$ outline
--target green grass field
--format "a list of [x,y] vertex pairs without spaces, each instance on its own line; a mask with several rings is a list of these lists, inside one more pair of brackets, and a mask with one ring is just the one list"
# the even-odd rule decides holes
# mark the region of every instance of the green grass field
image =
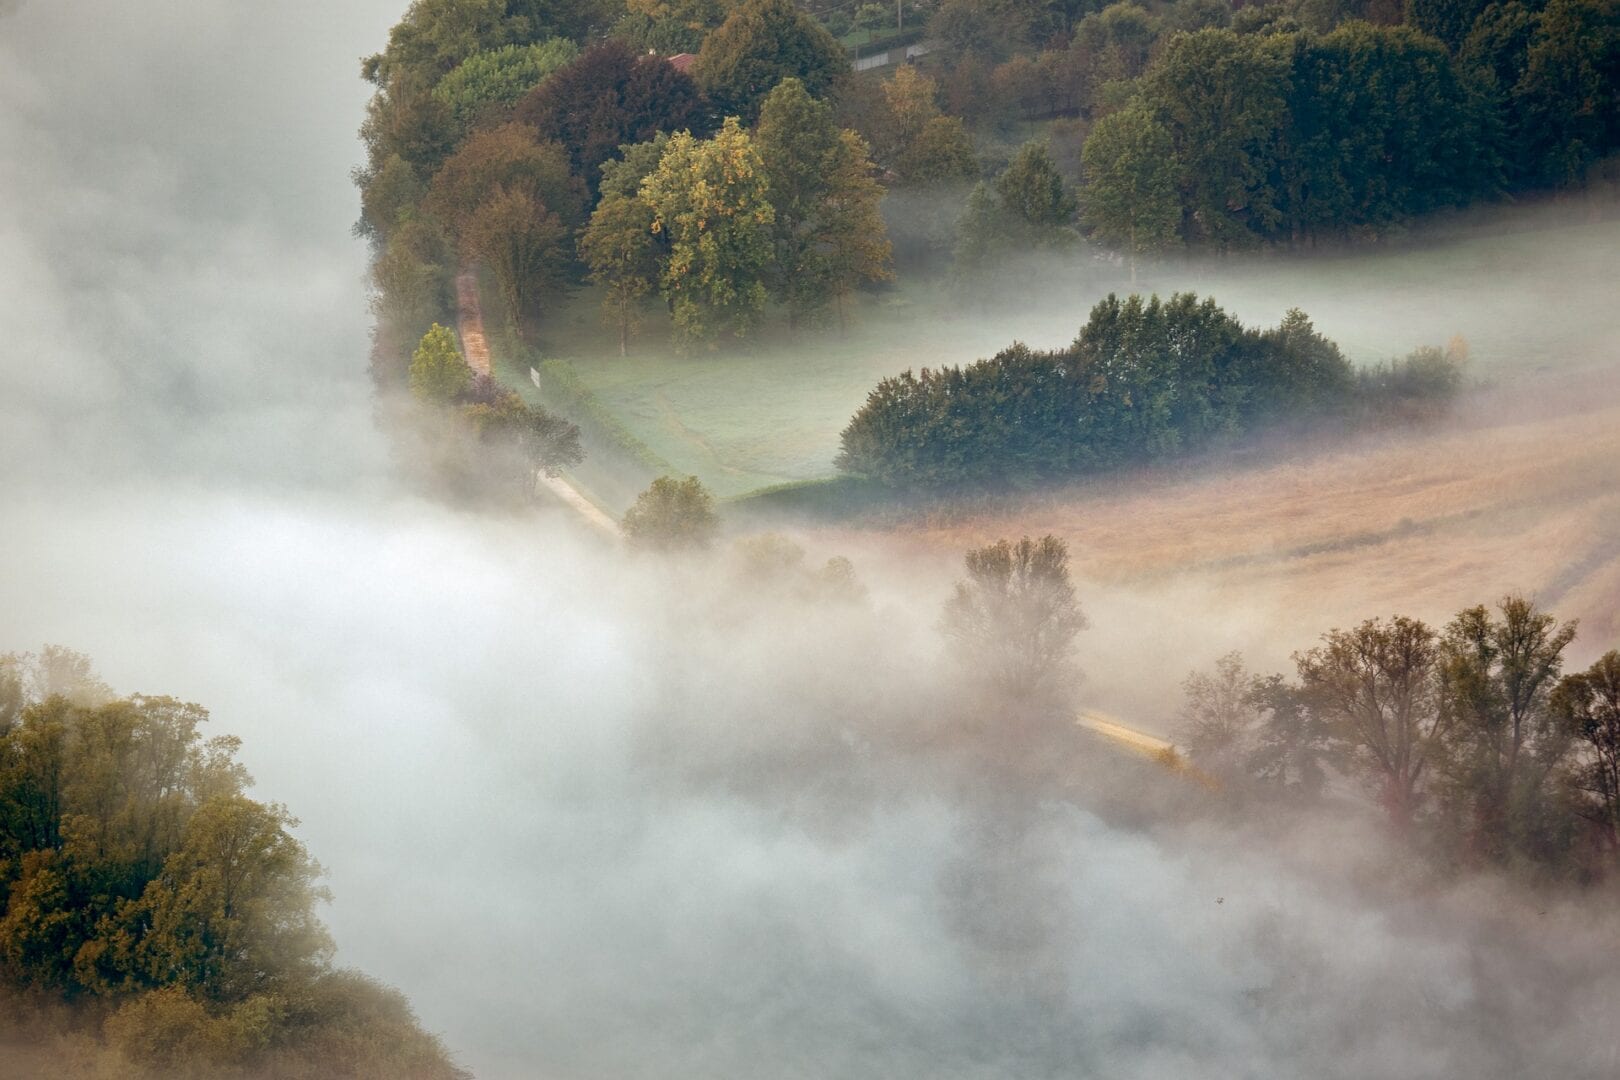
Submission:
[[[707,356],[681,357],[668,348],[661,313],[652,311],[628,358],[619,358],[612,335],[601,325],[593,293],[578,294],[544,320],[537,353],[566,361],[600,409],[674,472],[695,474],[721,498],[737,497],[765,487],[831,477],[839,433],[877,380],[907,368],[972,362],[1016,340],[1047,348],[1071,341],[1092,305],[1109,291],[1130,291],[1122,267],[1083,257],[1064,265],[1012,268],[1000,277],[1000,298],[969,307],[939,283],[910,283],[861,300],[845,337],[835,329],[792,335],[773,325],[757,339]],[[1496,380],[1530,368],[1573,364],[1614,338],[1615,281],[1620,280],[1620,221],[1611,211],[1570,225],[1567,214],[1541,210],[1496,217],[1489,227],[1457,226],[1445,234],[1331,257],[1269,256],[1144,268],[1139,292],[1189,290],[1211,296],[1249,324],[1273,325],[1289,307],[1300,307],[1358,363],[1377,361],[1462,334],[1470,344],[1474,376]],[[651,474],[644,462],[589,463],[579,479],[614,510]],[[505,373],[526,388],[526,370]]]

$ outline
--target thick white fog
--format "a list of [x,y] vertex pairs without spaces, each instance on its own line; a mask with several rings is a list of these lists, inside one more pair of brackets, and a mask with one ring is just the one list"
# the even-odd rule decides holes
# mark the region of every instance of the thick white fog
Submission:
[[[370,413],[363,245],[348,236],[357,201],[347,183],[364,96],[356,58],[381,46],[404,0],[272,4],[23,0],[0,24],[0,652],[58,642],[91,654],[115,689],[174,694],[209,706],[215,731],[240,734],[259,797],[287,803],[328,874],[339,960],[394,983],[480,1077],[986,1078],[1607,1077],[1620,1071],[1618,920],[1599,905],[1542,907],[1483,883],[1437,892],[1361,816],[1256,829],[1157,823],[1149,798],[1174,783],[1098,746],[1075,799],[1030,795],[1016,753],[977,761],[942,719],[953,692],[933,627],[952,567],[850,550],[872,593],[868,605],[787,599],[723,566],[675,568],[627,557],[557,515],[477,516],[420,500],[395,485]],[[1082,640],[1093,686],[1117,701],[1135,679],[1158,701],[1195,657],[1264,636],[1265,610],[1201,613],[1206,639],[1189,638],[1193,597],[1086,594],[1094,625]]]

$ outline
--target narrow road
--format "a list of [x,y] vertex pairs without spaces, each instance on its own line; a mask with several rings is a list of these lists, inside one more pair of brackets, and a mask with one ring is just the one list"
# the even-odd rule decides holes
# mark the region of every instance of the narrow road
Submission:
[[[458,312],[458,329],[465,358],[469,366],[483,375],[493,377],[490,351],[483,327],[476,271],[468,267],[458,274],[456,281]],[[563,476],[549,476],[536,470],[536,487],[545,489],[582,518],[594,529],[616,540],[620,537],[619,523],[583,495],[581,491]]]

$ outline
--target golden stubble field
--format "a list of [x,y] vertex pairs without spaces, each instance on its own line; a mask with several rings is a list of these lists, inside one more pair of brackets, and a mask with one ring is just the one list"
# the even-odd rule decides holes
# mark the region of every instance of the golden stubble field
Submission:
[[1285,669],[1290,651],[1308,646],[1327,628],[1399,611],[1441,624],[1460,608],[1516,591],[1532,595],[1563,618],[1579,618],[1582,632],[1569,657],[1580,665],[1620,642],[1620,366],[1602,366],[1568,377],[1530,376],[1472,394],[1454,417],[1425,429],[1369,434],[1327,444],[1263,448],[1242,460],[1132,473],[1030,499],[1008,510],[886,528],[828,530],[816,545],[869,550],[884,562],[940,564],[972,546],[1003,537],[1054,533],[1067,539],[1093,626],[1081,641],[1096,698],[1159,728],[1184,673],[1232,647],[1243,649],[1260,669]]

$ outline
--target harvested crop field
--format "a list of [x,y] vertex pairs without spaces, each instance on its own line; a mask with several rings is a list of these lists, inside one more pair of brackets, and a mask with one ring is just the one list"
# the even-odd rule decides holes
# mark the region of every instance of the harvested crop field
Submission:
[[[886,556],[909,562],[939,561],[996,538],[1053,533],[1068,539],[1078,575],[1094,598],[1089,650],[1106,657],[1122,635],[1160,658],[1166,703],[1185,671],[1229,648],[1241,648],[1275,668],[1327,628],[1400,611],[1439,623],[1464,606],[1492,602],[1510,589],[1531,595],[1562,617],[1581,619],[1581,635],[1571,655],[1580,662],[1620,642],[1620,367],[1592,369],[1571,380],[1525,378],[1482,393],[1454,420],[1430,430],[1365,437],[1335,446],[1264,451],[1244,461],[1124,475],[1030,499],[1014,508],[941,521],[817,531],[818,548],[889,549]],[[1133,614],[1151,609],[1152,642],[1135,635]],[[1109,679],[1104,662],[1091,671],[1105,692]]]

